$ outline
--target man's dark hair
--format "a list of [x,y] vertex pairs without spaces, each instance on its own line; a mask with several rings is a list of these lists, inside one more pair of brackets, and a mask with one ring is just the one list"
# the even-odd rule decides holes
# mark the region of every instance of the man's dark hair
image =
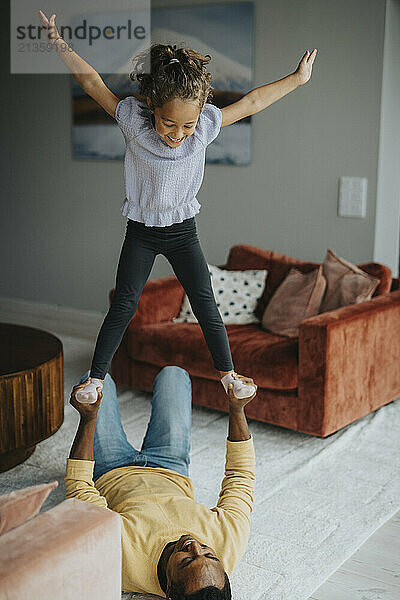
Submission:
[[231,600],[232,597],[229,579],[225,572],[225,586],[221,589],[214,586],[203,588],[192,594],[186,594],[184,588],[184,584],[171,584],[169,591],[169,597],[172,600]]

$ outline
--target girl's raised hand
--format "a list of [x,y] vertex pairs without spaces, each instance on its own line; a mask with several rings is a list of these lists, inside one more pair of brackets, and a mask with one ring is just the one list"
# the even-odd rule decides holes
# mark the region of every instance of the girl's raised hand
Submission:
[[295,72],[296,73],[298,80],[300,86],[308,82],[311,77],[312,69],[313,64],[317,53],[317,49],[314,49],[311,53],[307,50],[301,60]]
[[55,24],[55,19],[56,15],[52,14],[49,20],[45,15],[40,9],[38,12],[39,19],[41,23],[43,29],[44,29],[48,39],[48,42],[53,42],[58,36],[59,38],[59,33]]

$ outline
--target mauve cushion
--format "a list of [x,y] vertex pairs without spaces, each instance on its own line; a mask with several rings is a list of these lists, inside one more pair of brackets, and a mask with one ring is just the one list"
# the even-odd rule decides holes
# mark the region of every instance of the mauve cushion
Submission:
[[322,273],[322,265],[308,273],[303,273],[295,268],[291,268],[287,276],[277,289],[268,304],[263,314],[262,323],[263,328],[275,334],[291,337],[297,337],[299,334],[299,326],[302,320],[318,314],[319,309],[326,287],[326,281]]
[[[303,272],[309,272],[320,266],[320,263],[307,262],[269,250],[261,249],[254,246],[243,244],[239,244],[234,246],[230,249],[227,264],[221,268],[234,270],[259,269],[267,269],[268,273],[265,289],[261,297],[258,301],[254,314],[261,321],[266,307],[272,296],[289,272],[290,268],[294,267]],[[383,264],[370,262],[358,265],[363,271],[381,280],[372,297],[390,292],[391,287],[392,275],[390,268]]]
[[372,297],[374,297],[391,292],[392,280],[392,273],[391,269],[387,266],[383,264],[379,263],[370,262],[368,263],[358,264],[357,266],[363,271],[376,278],[379,279],[379,284],[375,290]]
[[359,303],[370,299],[379,284],[379,279],[368,274],[355,265],[336,255],[332,249],[328,248],[323,264],[323,274],[327,282],[326,292],[321,304],[319,313],[322,313],[352,304]]
[[226,269],[238,270],[255,269],[264,269],[268,270],[265,288],[262,295],[259,299],[254,313],[258,320],[261,321],[266,307],[276,290],[288,274],[290,268],[295,267],[302,272],[309,272],[319,267],[321,263],[307,262],[269,250],[260,249],[254,246],[240,244],[232,247],[229,253]]
[[28,487],[0,496],[0,535],[4,534],[8,531],[17,527],[34,517],[38,514],[44,502],[52,490],[58,485],[57,480],[49,483]]

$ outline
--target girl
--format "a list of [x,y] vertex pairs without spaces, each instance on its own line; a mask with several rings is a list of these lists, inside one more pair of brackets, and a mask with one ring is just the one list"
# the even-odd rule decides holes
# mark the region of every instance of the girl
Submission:
[[253,380],[237,374],[234,369],[227,334],[213,294],[208,267],[197,236],[195,217],[200,208],[196,196],[203,179],[206,147],[215,139],[221,128],[262,110],[309,79],[317,50],[305,53],[296,71],[282,80],[254,89],[238,101],[222,109],[207,102],[212,96],[210,75],[205,69],[211,57],[201,55],[194,50],[159,44],[152,45],[149,51],[151,73],[143,73],[146,52],[136,58],[136,71],[129,76],[140,81],[139,100],[134,95],[121,100],[108,89],[97,72],[67,46],[55,26],[55,13],[48,20],[40,10],[39,17],[51,43],[80,86],[115,119],[124,136],[126,147],[124,163],[126,196],[122,208],[123,215],[127,217],[127,226],[118,266],[114,296],[97,338],[89,378],[77,397],[80,402],[94,403],[114,354],[128,325],[135,313],[142,290],[147,280],[157,254],[164,254],[186,292],[200,326],[226,393],[231,382],[236,398],[252,397],[256,390]]

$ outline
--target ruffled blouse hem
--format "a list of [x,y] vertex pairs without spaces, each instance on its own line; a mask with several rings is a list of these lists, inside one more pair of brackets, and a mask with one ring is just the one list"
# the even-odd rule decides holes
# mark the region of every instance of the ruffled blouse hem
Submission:
[[201,206],[195,197],[190,203],[174,207],[162,212],[142,209],[138,204],[125,198],[120,210],[124,216],[130,219],[144,223],[147,226],[153,226],[158,227],[169,226],[175,223],[179,223],[198,214],[200,210]]

